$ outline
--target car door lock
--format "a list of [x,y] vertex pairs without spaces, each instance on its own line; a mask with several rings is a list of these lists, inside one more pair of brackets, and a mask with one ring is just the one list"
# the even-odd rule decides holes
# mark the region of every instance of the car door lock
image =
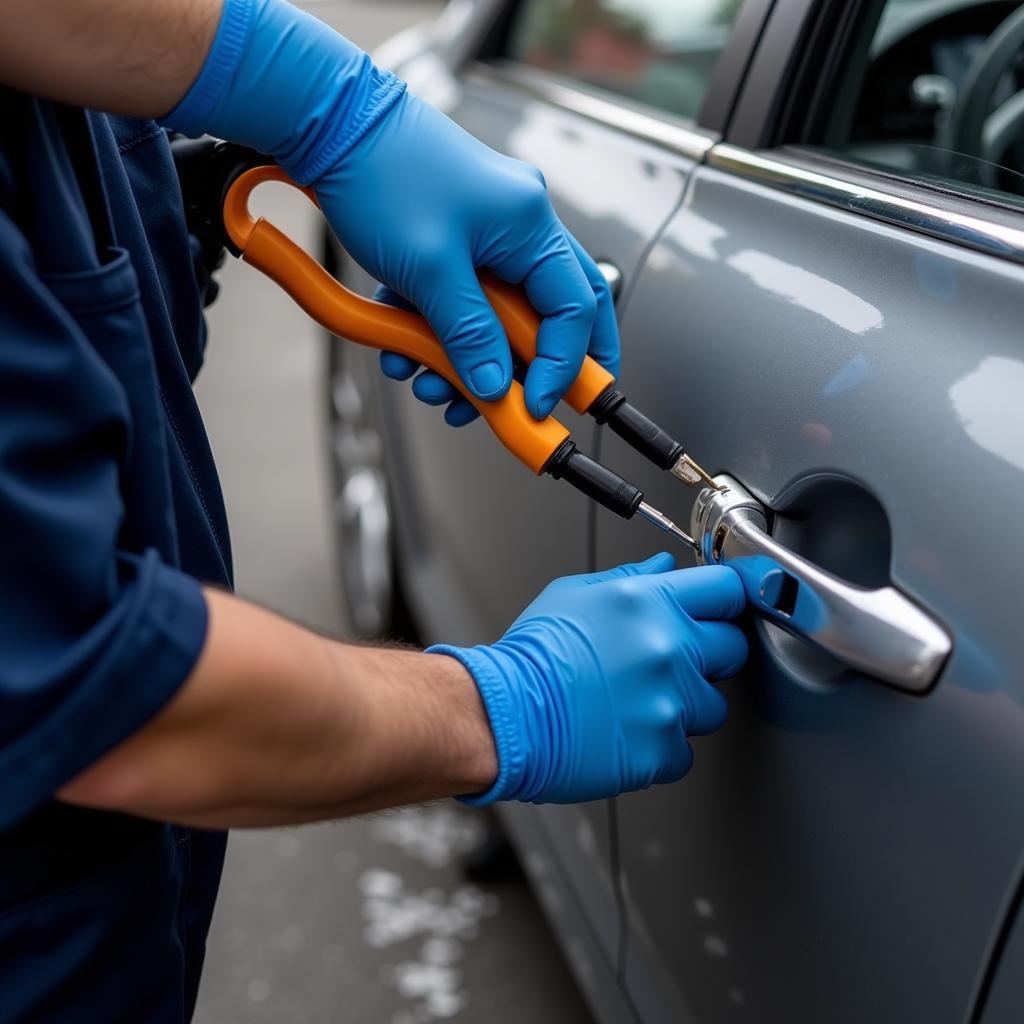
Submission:
[[774,539],[770,534],[764,506],[734,479],[723,474],[714,478],[719,490],[708,487],[701,491],[693,507],[691,525],[700,563],[729,565],[740,575],[750,605],[765,618],[813,644],[858,671],[909,692],[922,693],[933,687],[952,649],[951,637],[939,623],[894,587],[866,588],[852,584],[815,565]]

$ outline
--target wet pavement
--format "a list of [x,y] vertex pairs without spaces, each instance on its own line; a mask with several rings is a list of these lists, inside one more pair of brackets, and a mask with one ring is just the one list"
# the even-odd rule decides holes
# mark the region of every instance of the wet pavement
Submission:
[[[196,1024],[425,1024],[436,1020],[584,1024],[590,1019],[528,887],[514,871],[483,883],[469,882],[461,862],[488,837],[488,817],[450,802],[313,827],[232,834],[223,886],[213,925]],[[224,484],[232,531],[238,592],[323,631],[344,635],[330,525],[324,421],[323,342],[318,332],[279,291],[250,269],[232,261],[222,272],[222,296],[210,313],[211,345],[198,390]],[[316,13],[367,47],[436,9],[429,2],[309,3]],[[269,186],[258,204],[297,239],[313,238],[313,215],[302,198]]]
[[466,880],[460,857],[482,839],[483,824],[477,815],[453,805],[440,804],[311,828],[233,835],[227,871],[214,927],[196,1024],[381,1022],[385,1024],[426,1024],[437,1021],[585,1023],[589,1019],[529,890],[519,876],[480,885]]

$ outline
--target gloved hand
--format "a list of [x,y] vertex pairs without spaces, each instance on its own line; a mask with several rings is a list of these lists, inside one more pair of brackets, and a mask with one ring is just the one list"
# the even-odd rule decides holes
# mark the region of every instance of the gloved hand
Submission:
[[[405,92],[404,83],[373,66],[367,55],[319,21],[282,0],[227,0],[211,53],[187,96],[162,122],[187,135],[206,133],[250,146],[274,157],[299,184],[312,184],[323,211],[346,249],[367,271],[421,311],[440,338],[463,381],[478,399],[504,396],[512,380],[512,358],[501,324],[480,290],[474,268],[489,268],[506,281],[522,282],[533,305],[544,318],[538,337],[538,355],[524,379],[527,407],[539,419],[548,414],[574,380],[588,351],[616,374],[618,369],[618,334],[609,291],[597,267],[568,234],[555,215],[540,173],[533,167],[498,154],[471,137],[440,112]],[[435,401],[454,392],[432,373],[416,388]],[[409,376],[416,366],[394,356],[383,360],[391,376]],[[448,421],[465,422],[471,407],[461,399],[449,410]]]
[[725,700],[709,681],[733,675],[747,659],[747,640],[736,626],[720,620],[737,616],[746,604],[742,584],[733,570],[717,565],[674,571],[672,556],[663,552],[643,563],[555,581],[527,608],[497,644],[466,649],[438,646],[429,650],[458,658],[474,677],[489,715],[499,760],[499,776],[490,791],[464,800],[475,805],[501,800],[566,803],[603,798],[682,778],[694,758],[686,738],[719,729],[726,716]]

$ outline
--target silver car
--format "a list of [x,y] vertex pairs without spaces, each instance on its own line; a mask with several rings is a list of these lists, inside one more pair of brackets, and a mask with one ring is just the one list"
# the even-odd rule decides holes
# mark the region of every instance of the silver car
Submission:
[[[731,488],[699,495],[644,462],[614,436],[565,413],[580,444],[644,488],[652,503],[700,533],[703,560],[735,564],[751,596],[752,661],[726,688],[731,717],[719,735],[696,741],[696,765],[682,783],[583,807],[507,806],[501,814],[598,1019],[605,1022],[905,1022],[999,1024],[1024,1020],[1024,619],[1016,594],[1024,566],[1024,4],[985,0],[454,0],[437,22],[396,37],[377,57],[490,146],[541,166],[563,221],[602,265],[616,292],[624,349],[621,388]],[[492,641],[552,577],[645,557],[665,544],[646,524],[618,521],[558,482],[530,477],[479,424],[454,432],[353,347],[332,346],[330,384],[336,509],[346,600],[361,631],[464,643]],[[326,258],[348,284],[368,292],[370,282],[330,243]]]

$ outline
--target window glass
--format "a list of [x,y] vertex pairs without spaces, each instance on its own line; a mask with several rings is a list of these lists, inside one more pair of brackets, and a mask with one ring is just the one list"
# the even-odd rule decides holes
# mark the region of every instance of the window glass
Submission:
[[508,57],[635,100],[688,119],[695,119],[703,100],[715,62],[724,47],[733,21],[744,0],[522,0],[516,11],[506,49]]
[[1021,206],[1024,186],[1024,3],[1014,0],[889,0],[867,6],[874,10],[828,112],[818,139],[829,149],[869,165],[935,185],[953,186],[992,199]]

